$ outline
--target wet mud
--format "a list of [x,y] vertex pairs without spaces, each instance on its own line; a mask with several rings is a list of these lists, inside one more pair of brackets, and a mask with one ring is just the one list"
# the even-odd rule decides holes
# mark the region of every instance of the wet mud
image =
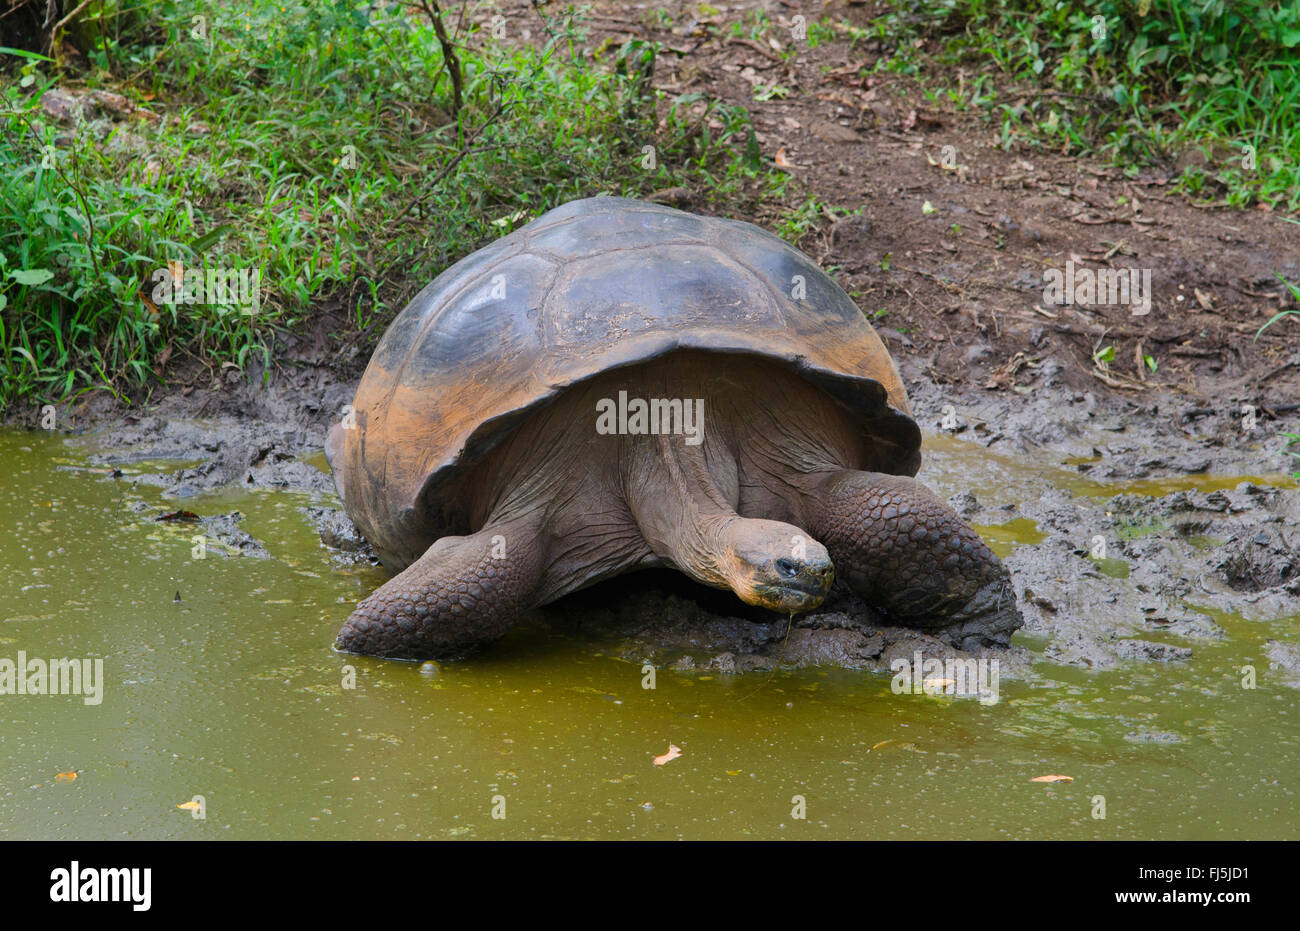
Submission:
[[[1206,412],[1202,402],[1170,396],[1138,401],[1079,392],[1065,385],[1044,384],[1028,397],[930,384],[913,361],[902,364],[914,408],[926,434],[926,462],[919,475],[989,539],[1009,566],[1026,624],[1008,649],[987,649],[979,655],[998,658],[1003,677],[1032,677],[1035,660],[1088,669],[1108,669],[1124,663],[1179,664],[1205,643],[1227,636],[1215,617],[1228,614],[1262,622],[1300,616],[1300,492],[1288,475],[1290,460],[1274,427],[1245,431],[1230,402]],[[318,371],[272,384],[233,383],[217,392],[175,393],[142,413],[105,406],[63,410],[59,420],[95,465],[88,479],[154,484],[178,510],[190,509],[194,497],[232,485],[308,493],[313,503],[300,509],[341,567],[378,561],[342,509],[321,452],[328,424],[352,397],[353,384]],[[966,656],[938,636],[896,627],[839,583],[820,610],[791,618],[775,616],[664,570],[619,578],[536,611],[530,620],[621,658],[708,674],[739,674],[814,666],[887,671],[894,658]],[[198,513],[197,525],[220,555],[266,556],[265,548],[241,529],[239,513]],[[1272,640],[1267,656],[1292,684],[1300,685],[1300,646]],[[160,514],[123,515],[123,519],[157,519]]]

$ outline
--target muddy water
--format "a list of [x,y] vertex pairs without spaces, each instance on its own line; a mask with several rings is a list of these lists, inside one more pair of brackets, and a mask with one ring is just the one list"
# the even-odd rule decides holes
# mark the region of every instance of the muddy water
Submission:
[[1023,456],[981,446],[946,434],[926,435],[923,478],[937,487],[972,491],[986,505],[999,507],[1020,502],[1025,486],[1040,484],[1045,480],[1078,496],[1109,497],[1124,493],[1157,496],[1183,491],[1209,492],[1235,488],[1242,482],[1250,482],[1261,486],[1296,487],[1296,481],[1286,473],[1221,475],[1209,473],[1118,481],[1101,481],[1090,479],[1076,468],[1082,460],[1075,457],[1052,456],[1047,452],[1043,461],[1028,460]]
[[[112,838],[708,838],[1288,838],[1300,836],[1294,777],[1300,766],[1300,691],[1263,682],[1252,692],[1239,687],[1243,654],[1265,669],[1264,638],[1296,639],[1297,620],[1259,623],[1215,613],[1230,639],[1199,645],[1188,663],[1136,665],[1096,674],[1040,662],[1028,681],[1002,681],[999,701],[892,694],[888,676],[832,671],[727,676],[657,670],[655,690],[644,689],[642,667],[602,655],[602,646],[533,626],[516,631],[500,647],[472,662],[435,669],[336,655],[329,646],[351,603],[381,580],[376,571],[337,564],[299,510],[310,498],[289,492],[236,491],[185,500],[184,507],[203,515],[242,512],[242,528],[265,545],[270,558],[192,554],[194,526],[152,520],[177,504],[130,478],[99,474],[58,437],[0,432],[6,534],[0,537],[0,658],[102,658],[105,690],[98,706],[71,695],[0,695],[0,836]],[[930,457],[927,476],[945,493],[973,484],[982,499],[1014,496],[1014,489],[979,456],[940,442]],[[983,528],[1002,549],[1035,541],[1032,525]],[[176,807],[202,795],[203,821]],[[1071,775],[1074,782],[1032,783],[1047,773]],[[806,819],[791,817],[796,795],[806,800]],[[683,756],[655,767],[671,742]],[[355,669],[355,688],[343,688],[349,665]],[[1103,797],[1106,818],[1092,817]]]

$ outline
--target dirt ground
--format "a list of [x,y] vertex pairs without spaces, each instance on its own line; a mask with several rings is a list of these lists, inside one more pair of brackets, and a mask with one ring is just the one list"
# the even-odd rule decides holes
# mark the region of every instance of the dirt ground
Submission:
[[[750,109],[765,155],[781,153],[797,181],[826,204],[863,213],[828,224],[800,245],[825,267],[838,265],[840,286],[860,297],[864,312],[887,311],[878,329],[897,353],[918,360],[918,373],[939,384],[1025,392],[1052,378],[1080,390],[1107,389],[1140,397],[1161,389],[1192,397],[1238,400],[1277,414],[1300,410],[1300,334],[1293,322],[1254,335],[1289,299],[1275,275],[1300,276],[1300,226],[1269,212],[1205,209],[1167,191],[1174,165],[1129,179],[1117,168],[1046,152],[1002,151],[995,128],[972,113],[930,104],[912,80],[892,75],[857,77],[883,53],[869,44],[850,52],[847,39],[802,50],[789,68],[771,50],[739,39],[701,41],[685,12],[696,4],[668,4],[680,26],[668,31],[633,27],[623,14],[594,18],[593,37],[639,35],[691,53],[663,55],[656,78],[661,87],[709,94]],[[1043,306],[1043,272],[1072,260],[1080,268],[1150,268],[1154,298],[1150,314],[1135,317],[1128,306]],[[861,26],[876,12],[867,4],[830,3],[826,13]],[[754,99],[754,83],[790,88],[790,97],[759,102]],[[1116,358],[1104,371],[1093,363],[1094,351],[1113,344]],[[798,4],[765,3],[773,18],[794,16]],[[1155,373],[1142,361],[1145,354],[1157,361]]]
[[[862,212],[847,218],[828,217],[800,245],[855,296],[898,360],[918,418],[927,433],[953,433],[998,454],[1045,466],[1043,476],[1018,472],[1007,502],[981,502],[948,479],[939,484],[966,518],[981,526],[1033,519],[1044,539],[1015,549],[1008,558],[1029,633],[1041,639],[1042,657],[1086,668],[1185,659],[1203,639],[1225,636],[1213,618],[1188,602],[1265,620],[1300,614],[1300,490],[1264,483],[1103,499],[1075,494],[1046,473],[1048,465],[1104,481],[1204,475],[1279,476],[1293,467],[1277,436],[1300,421],[1300,320],[1286,319],[1255,335],[1288,299],[1276,273],[1300,281],[1300,226],[1277,213],[1201,207],[1168,190],[1173,165],[1130,178],[1108,165],[1046,152],[1004,151],[979,115],[929,103],[907,77],[857,77],[882,51],[841,41],[803,49],[790,67],[760,43],[709,39],[679,4],[668,3],[675,27],[650,28],[622,5],[598,4],[589,42],[651,37],[666,45],[654,82],[669,93],[703,92],[749,108],[764,155],[789,166],[791,204],[811,192],[827,205]],[[330,479],[298,457],[321,448],[328,425],[351,398],[369,352],[365,339],[342,339],[344,308],[325,303],[309,333],[288,338],[267,381],[211,371],[193,360],[173,360],[165,385],[129,409],[100,394],[63,408],[60,427],[91,436],[104,462],[163,457],[203,461],[161,480],[178,503],[202,489],[233,483],[330,491]],[[627,658],[731,671],[810,663],[881,669],[893,655],[951,650],[931,638],[889,627],[846,592],[790,625],[660,574],[612,582],[540,612],[543,619],[609,642]],[[1047,306],[1042,293],[1045,270],[1075,267],[1150,269],[1154,296],[1149,314],[1135,315],[1130,306]],[[366,549],[342,514],[324,506],[312,512],[326,542],[347,559]],[[1089,541],[1100,534],[1132,569],[1119,578],[1089,557]],[[1300,681],[1300,650],[1280,642],[1269,654],[1274,664]],[[1006,675],[1028,674],[1033,653],[1021,646],[999,652]],[[832,2],[826,12],[859,24],[871,15],[870,6]],[[708,213],[702,192],[674,191],[663,196]],[[754,100],[754,83],[790,88],[786,99]],[[10,420],[36,426],[36,409],[14,411]],[[510,21],[523,24],[536,15],[521,1]],[[795,15],[795,6],[772,2],[772,17]],[[1098,364],[1093,354],[1114,346],[1114,359]],[[1118,526],[1153,530],[1120,539]]]

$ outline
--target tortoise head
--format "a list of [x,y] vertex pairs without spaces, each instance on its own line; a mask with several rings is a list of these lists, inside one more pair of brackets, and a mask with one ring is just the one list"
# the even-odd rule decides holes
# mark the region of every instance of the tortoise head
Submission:
[[834,567],[826,548],[792,525],[770,520],[735,518],[721,530],[721,571],[728,585],[743,602],[781,613],[792,614],[816,609],[827,596],[834,578]]

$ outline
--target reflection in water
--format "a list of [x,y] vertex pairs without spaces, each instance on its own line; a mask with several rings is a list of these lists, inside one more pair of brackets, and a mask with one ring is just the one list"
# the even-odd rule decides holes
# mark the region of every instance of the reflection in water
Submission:
[[[152,520],[171,506],[150,486],[57,466],[83,464],[57,437],[0,432],[10,532],[0,539],[0,655],[103,659],[103,703],[91,707],[75,696],[0,695],[0,836],[15,838],[529,838],[536,837],[1043,838],[1275,838],[1300,834],[1292,777],[1300,766],[1300,693],[1268,683],[1243,691],[1238,670],[1248,662],[1265,671],[1264,639],[1295,623],[1257,624],[1215,614],[1231,639],[1197,646],[1191,662],[1093,673],[1040,664],[1034,682],[1001,681],[1001,702],[987,707],[972,699],[891,694],[889,677],[829,670],[741,678],[659,669],[654,690],[644,689],[642,667],[602,656],[602,645],[537,627],[521,629],[473,662],[428,667],[336,655],[329,645],[353,603],[383,579],[376,571],[335,565],[300,511],[305,495],[241,490],[189,500],[185,507],[204,515],[242,511],[244,528],[268,547],[271,559],[192,554],[194,526]],[[1033,527],[985,528],[1000,546],[1032,541]],[[176,806],[202,795],[207,813],[201,822]],[[1035,784],[1032,776],[1073,775],[1073,783]],[[671,743],[683,755],[656,767]],[[806,820],[793,818],[798,796],[806,802]],[[1091,816],[1103,796],[1106,819]],[[355,689],[341,687],[353,669]]]

